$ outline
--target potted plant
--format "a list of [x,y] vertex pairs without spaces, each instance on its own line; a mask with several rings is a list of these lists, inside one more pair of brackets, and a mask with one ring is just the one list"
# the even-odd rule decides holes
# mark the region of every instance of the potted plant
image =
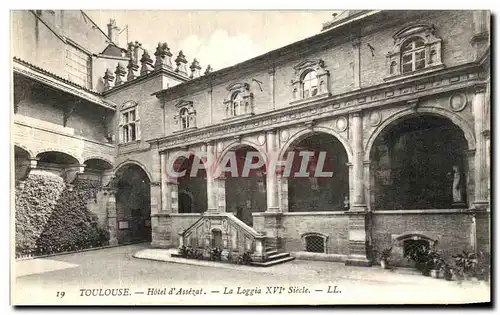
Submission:
[[383,270],[384,269],[388,269],[389,267],[389,259],[391,255],[392,249],[392,247],[388,248],[387,248],[382,251],[379,260],[380,258],[380,264]]
[[430,276],[431,271],[434,267],[435,249],[437,242],[436,240],[431,247],[426,246],[422,244],[423,245],[416,246],[409,250],[406,256],[407,259],[414,261],[416,266],[417,270],[421,271],[424,276]]
[[478,261],[475,254],[467,251],[468,250],[463,250],[462,253],[452,256],[455,260],[456,272],[458,280],[468,279],[473,276],[477,266]]
[[441,268],[444,262],[443,258],[442,258],[440,253],[435,250],[435,248],[431,248],[428,252],[427,257],[427,262],[428,268],[430,271],[430,276],[434,278],[439,278],[440,276]]
[[440,266],[440,271],[443,276],[445,280],[450,281],[452,280],[453,274],[453,268],[443,259]]

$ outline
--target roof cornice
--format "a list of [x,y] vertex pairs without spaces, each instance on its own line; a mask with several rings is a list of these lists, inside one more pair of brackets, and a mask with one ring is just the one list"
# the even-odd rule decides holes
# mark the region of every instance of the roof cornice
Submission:
[[68,93],[86,100],[92,103],[111,110],[115,110],[116,105],[108,100],[103,99],[99,93],[88,90],[72,82],[31,64],[18,58],[14,57],[12,66],[14,72],[26,77],[59,90],[63,92]]
[[[286,58],[291,55],[296,55],[298,50],[308,50],[312,43],[319,43],[323,41],[331,41],[334,33],[340,32],[342,30],[347,26],[359,21],[365,18],[381,12],[380,10],[375,10],[371,11],[364,11],[364,14],[348,20],[336,26],[335,28],[329,29],[307,38],[290,44],[286,46],[279,48],[229,67],[224,68],[169,88],[151,94],[160,98],[167,94],[172,95],[178,95],[179,91],[183,91],[200,84],[204,84],[204,81],[213,82],[220,78],[233,73],[249,71],[248,69],[255,69],[266,65],[270,66],[275,63],[277,59],[281,59]],[[352,34],[347,34],[346,37],[348,37]]]

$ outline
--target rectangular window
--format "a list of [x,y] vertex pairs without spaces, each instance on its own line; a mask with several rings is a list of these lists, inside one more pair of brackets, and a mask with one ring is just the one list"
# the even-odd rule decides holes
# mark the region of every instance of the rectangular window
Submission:
[[85,52],[78,48],[72,45],[68,44],[66,47],[65,70],[66,68],[67,79],[83,87],[90,89],[92,88],[91,75],[91,56]]

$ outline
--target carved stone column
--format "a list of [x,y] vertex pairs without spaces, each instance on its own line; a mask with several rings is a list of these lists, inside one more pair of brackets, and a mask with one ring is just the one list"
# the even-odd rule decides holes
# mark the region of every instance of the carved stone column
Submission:
[[[211,165],[206,169],[207,185],[207,212],[218,212],[217,197],[217,188],[214,176],[215,168]],[[211,142],[206,144],[206,150],[207,156],[212,156],[212,160],[215,160],[215,150],[214,143]]]
[[362,211],[366,209],[364,182],[363,142],[362,133],[363,130],[361,112],[353,113],[352,120],[352,136],[353,158],[353,192],[352,205],[351,210],[360,210]]
[[151,215],[155,215],[160,213],[162,207],[161,202],[162,204],[162,195],[161,188],[162,190],[161,181],[161,157],[159,153],[157,147],[151,150],[151,166],[152,171],[151,173],[152,181],[150,184],[150,189]]
[[483,133],[485,124],[486,94],[486,86],[482,84],[475,87],[475,93],[472,104],[472,110],[474,117],[474,126],[476,142],[476,146],[474,166],[474,179],[475,189],[474,208],[486,209],[488,204],[488,183],[486,141]]
[[362,117],[360,112],[357,112],[352,115],[352,130],[351,128],[353,154],[352,167],[352,174],[353,178],[351,182],[352,184],[352,204],[347,212],[348,218],[349,242],[348,248],[349,250],[348,257],[346,261],[346,265],[353,265],[370,266],[371,264],[368,258],[370,249],[369,246],[370,216],[366,209],[364,183],[364,172],[362,126]]
[[113,188],[104,188],[104,194],[107,195],[106,211],[107,215],[109,238],[109,245],[118,245],[117,232],[117,221],[116,198],[116,190]]
[[216,212],[222,213],[226,212],[226,190],[225,186],[226,184],[226,180],[225,176],[222,174],[216,179],[215,180],[216,198],[217,208]]
[[[276,169],[268,169],[266,176],[266,182],[267,204],[267,208],[266,212],[271,212],[273,213],[280,212],[279,201],[279,190]],[[266,143],[268,156],[271,157],[277,156],[277,152],[278,148],[276,132],[277,131],[273,130],[266,133]]]
[[160,156],[161,172],[161,200],[162,198],[161,207],[162,213],[171,213],[171,186],[169,180],[167,171],[168,163],[168,152],[161,152]]
[[279,174],[278,177],[278,187],[281,189],[279,190],[280,194],[279,196],[280,202],[280,212],[283,213],[287,213],[289,209],[288,198],[288,179],[287,177],[282,175],[283,174]]

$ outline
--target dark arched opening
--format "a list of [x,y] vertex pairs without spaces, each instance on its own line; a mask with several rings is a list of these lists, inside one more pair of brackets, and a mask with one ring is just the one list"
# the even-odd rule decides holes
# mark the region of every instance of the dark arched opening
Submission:
[[185,172],[183,176],[177,178],[178,182],[178,188],[179,198],[178,209],[179,213],[204,213],[207,209],[207,186],[206,171],[202,166],[198,169],[192,165],[200,165],[202,162],[199,156],[193,154],[188,158],[180,157],[175,161],[174,170],[177,172]]
[[[294,153],[292,166],[288,181],[288,191],[289,211],[294,212],[321,211],[331,211],[344,210],[349,205],[343,201],[349,200],[349,181],[348,158],[345,149],[340,141],[334,137],[330,135],[322,133],[316,133],[298,142],[288,154]],[[310,152],[309,162],[306,169],[301,171],[301,166],[305,165],[303,161],[307,159],[305,152]],[[297,175],[300,173],[308,173],[304,176]]]
[[403,118],[390,125],[377,136],[370,153],[371,167],[371,203],[373,209],[421,209],[465,207],[467,202],[466,184],[468,172],[465,153],[467,149],[467,143],[462,130],[446,118],[430,115]]
[[[228,158],[226,167],[231,166],[230,163],[236,162],[237,175],[226,171],[226,203],[227,211],[235,214],[235,216],[249,226],[253,226],[253,218],[252,213],[261,212],[266,211],[267,206],[266,185],[265,164],[256,169],[250,167],[251,164],[256,165],[260,161],[265,162],[264,157],[253,147],[246,145],[240,147],[233,151],[229,151],[227,154],[234,155],[234,158]],[[248,174],[244,173],[245,163],[247,163]]]
[[151,225],[150,181],[145,171],[137,165],[133,164],[129,164],[122,167],[117,173],[118,180],[117,183],[116,202],[117,220],[117,238],[119,243],[147,241],[151,241]]

